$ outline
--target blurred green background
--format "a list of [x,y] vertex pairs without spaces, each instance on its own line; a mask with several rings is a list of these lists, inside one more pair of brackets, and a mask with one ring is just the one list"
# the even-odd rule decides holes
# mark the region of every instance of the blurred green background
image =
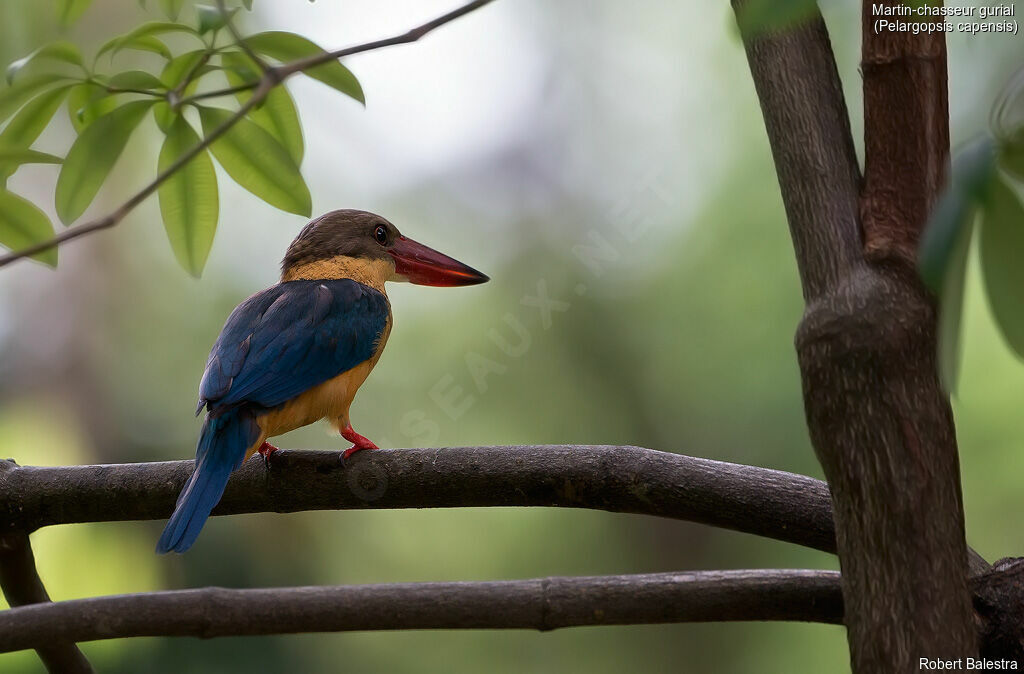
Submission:
[[[352,407],[355,427],[384,447],[562,443],[629,444],[822,476],[806,438],[792,338],[802,305],[788,234],[759,110],[728,3],[502,0],[411,46],[360,55],[347,62],[366,90],[366,109],[312,80],[291,81],[309,148],[303,166],[317,213],[345,206],[380,212],[408,234],[491,274],[489,285],[452,290],[402,286],[391,291],[396,321],[388,350]],[[142,461],[191,458],[199,423],[191,413],[207,352],[233,305],[276,280],[280,257],[304,220],[275,210],[222,178],[220,229],[203,279],[193,280],[175,264],[151,199],[115,230],[69,244],[56,273],[29,261],[0,272],[0,448],[23,465]],[[717,568],[838,566],[832,556],[732,532],[650,518],[552,509],[470,509],[254,515],[211,520],[196,546],[185,556],[157,557],[152,550],[162,522],[97,524],[46,528],[32,536],[41,575],[54,599],[218,584],[233,587],[528,577]],[[101,672],[534,672],[588,671],[847,672],[845,633],[838,627],[797,624],[713,624],[575,629],[544,634],[521,632],[360,633],[203,641],[146,639],[85,644],[84,649]],[[989,560],[1021,552],[1019,476],[1024,473],[1023,371],[992,325],[976,274],[969,281],[963,382],[956,402],[969,540]],[[448,10],[454,2],[417,0],[349,3],[259,0],[243,20],[245,30],[293,29],[330,48],[390,35]],[[949,41],[954,143],[984,128],[991,100],[1024,55],[1024,44],[1014,37],[952,35]],[[52,2],[5,0],[0,5],[0,60],[5,63],[58,36]],[[824,3],[858,139],[860,126],[858,2]],[[89,213],[101,214],[155,174],[157,133],[148,120]],[[69,35],[87,51],[152,16],[126,0],[98,0]],[[9,185],[52,213],[54,166],[25,166]],[[279,439],[282,446],[339,449],[348,445],[315,426]],[[72,134],[63,113],[35,147],[64,155]],[[42,671],[33,653],[0,655],[4,673]],[[564,303],[548,320],[526,301],[540,289]],[[498,347],[502,340],[524,347],[510,354]],[[586,247],[604,250],[596,267]],[[454,395],[457,414],[438,402]]]

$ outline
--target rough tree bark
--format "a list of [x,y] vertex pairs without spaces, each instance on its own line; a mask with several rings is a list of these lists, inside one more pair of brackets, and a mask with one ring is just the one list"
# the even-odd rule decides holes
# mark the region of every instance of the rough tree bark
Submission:
[[936,305],[919,281],[913,263],[918,238],[943,181],[948,152],[948,129],[944,38],[940,35],[872,34],[871,2],[864,2],[863,19],[866,159],[864,180],[860,179],[845,103],[826,28],[819,13],[810,22],[782,33],[746,36],[747,52],[773,153],[801,274],[806,306],[796,337],[809,433],[832,490],[852,665],[855,672],[914,672],[919,658],[955,658],[977,654],[972,622],[957,448],[951,410],[936,370]]

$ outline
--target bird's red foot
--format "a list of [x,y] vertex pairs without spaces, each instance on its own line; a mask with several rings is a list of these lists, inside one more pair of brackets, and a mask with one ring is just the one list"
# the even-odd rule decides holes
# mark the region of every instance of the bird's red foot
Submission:
[[263,442],[257,451],[262,457],[266,468],[269,468],[270,464],[270,458],[272,454],[281,449],[267,442]]
[[341,431],[342,436],[347,440],[353,443],[352,447],[342,453],[342,461],[346,460],[354,453],[361,450],[374,449],[379,449],[372,441],[354,431],[349,423]]

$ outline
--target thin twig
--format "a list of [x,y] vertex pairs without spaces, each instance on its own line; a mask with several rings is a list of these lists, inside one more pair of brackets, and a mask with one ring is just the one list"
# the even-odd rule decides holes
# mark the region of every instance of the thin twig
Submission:
[[233,23],[231,14],[229,14],[225,6],[224,0],[216,0],[217,7],[224,20],[225,25],[235,42],[242,50],[257,66],[261,73],[266,73],[270,70],[270,66],[257,54],[254,52],[237,30]]
[[[50,598],[38,574],[28,536],[25,532],[11,531],[0,537],[0,586],[9,606],[15,607],[50,603]],[[86,658],[73,641],[51,638],[34,646],[48,672],[56,674],[90,674],[94,671]]]
[[0,612],[0,653],[48,644],[56,633],[76,641],[145,636],[187,636],[202,637],[399,629],[524,629],[547,630],[579,626],[725,621],[803,621],[839,624],[843,613],[839,572],[802,570],[734,570],[591,577],[557,577],[510,581],[420,583],[255,589],[210,588],[79,599]]
[[316,55],[277,67],[282,77],[286,77],[298,72],[304,71],[322,64],[355,54],[387,47],[416,42],[430,32],[443,25],[494,1],[492,0],[475,0],[445,15],[411,30],[401,35]]
[[[130,212],[155,191],[167,179],[226,132],[252,109],[263,101],[269,92],[286,78],[296,73],[345,55],[363,52],[389,46],[414,42],[433,30],[494,0],[476,0],[456,10],[394,38],[376,41],[330,53],[326,53],[266,70],[251,98],[216,130],[183,155],[151,182],[108,215],[68,230],[46,241],[0,256],[0,267],[47,250],[79,237],[115,226]],[[169,94],[168,100],[180,106],[185,101],[180,97],[191,76],[191,72],[182,85]],[[198,71],[199,63],[192,72]]]
[[201,92],[181,99],[178,105],[183,106],[202,100],[232,95],[257,88],[260,84],[260,80],[248,82],[234,86],[205,92]]
[[129,88],[99,85],[104,87],[106,92],[110,94],[132,93],[145,95],[157,98],[164,99],[167,97],[167,93],[137,88]]
[[192,66],[186,74],[182,81],[168,94],[167,98],[170,105],[174,108],[180,107],[181,97],[185,90],[192,82],[199,70],[208,63],[214,52],[213,48],[209,48]]

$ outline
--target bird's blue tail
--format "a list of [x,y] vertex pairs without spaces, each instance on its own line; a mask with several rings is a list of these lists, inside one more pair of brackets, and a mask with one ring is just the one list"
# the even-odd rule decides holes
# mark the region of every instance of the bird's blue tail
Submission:
[[207,416],[198,441],[196,457],[196,468],[180,494],[175,508],[156,546],[158,554],[173,551],[181,553],[190,548],[197,538],[211,511],[221,498],[231,472],[240,466],[248,449],[258,440],[260,430],[252,414],[247,410],[235,408],[214,417]]

